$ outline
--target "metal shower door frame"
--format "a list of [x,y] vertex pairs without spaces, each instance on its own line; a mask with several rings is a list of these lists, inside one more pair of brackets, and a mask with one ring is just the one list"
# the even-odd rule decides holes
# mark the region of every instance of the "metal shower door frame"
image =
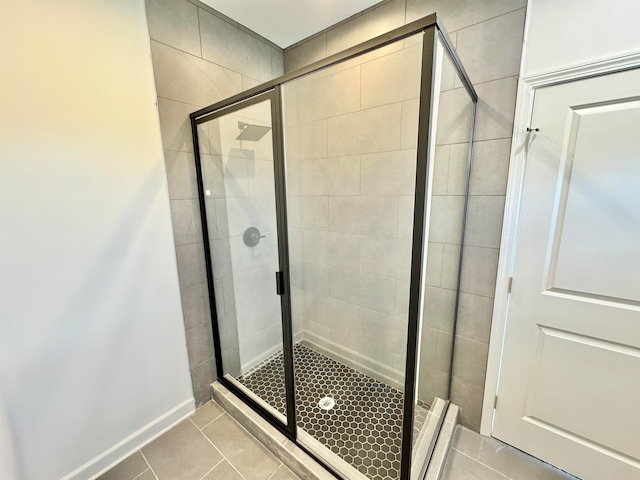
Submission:
[[[412,241],[410,287],[404,393],[400,480],[410,480],[413,440],[413,427],[417,382],[421,311],[424,276],[423,261],[426,254],[425,217],[428,195],[428,181],[432,161],[429,157],[432,126],[437,119],[432,117],[434,100],[440,92],[435,92],[436,78],[435,60],[437,41],[441,42],[473,104],[472,119],[474,123],[478,97],[466,72],[438,16],[435,13],[365,42],[199,110],[190,114],[198,185],[198,190],[205,246],[209,244],[197,127],[201,123],[267,99],[271,99],[279,261],[283,294],[281,298],[286,389],[287,425],[281,422],[266,409],[222,375],[223,366],[213,283],[211,252],[205,247],[205,258],[218,380],[336,477],[342,478],[334,469],[297,440],[293,344],[287,218],[286,169],[284,146],[281,86],[287,82],[364,54],[416,34],[423,33],[422,67],[420,85],[413,234]],[[473,133],[472,122],[468,155],[468,166],[471,160]],[[434,435],[425,462],[429,460],[437,439]],[[461,263],[458,272],[458,290],[461,271]],[[468,176],[465,206],[468,195]],[[447,408],[440,418],[442,423]]]
[[[201,220],[204,244],[205,262],[210,310],[211,314],[217,377],[220,382],[249,405],[290,439],[296,440],[296,421],[292,325],[290,290],[290,280],[288,236],[286,201],[286,183],[284,165],[284,148],[282,126],[281,87],[277,85],[270,89],[258,94],[233,103],[229,103],[203,116],[197,117],[191,116],[191,122]],[[224,370],[214,288],[214,282],[212,256],[209,247],[209,235],[200,148],[197,129],[198,125],[265,101],[270,101],[272,132],[277,234],[277,243],[279,270],[275,272],[274,293],[280,296],[286,401],[286,425],[253,398],[224,376]]]

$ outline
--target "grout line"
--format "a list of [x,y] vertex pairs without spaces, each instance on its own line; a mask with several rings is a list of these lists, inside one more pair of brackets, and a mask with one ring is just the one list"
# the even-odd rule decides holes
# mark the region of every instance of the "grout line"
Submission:
[[217,463],[208,471],[200,478],[200,480],[204,479],[210,473],[220,465],[225,459],[223,458]]
[[141,449],[139,450],[138,450],[148,466],[155,478],[158,480],[158,477],[146,457],[142,451],[142,449]]
[[[245,478],[238,470],[233,464],[223,453],[213,442],[210,438],[201,431],[198,428],[193,421],[192,421],[190,417],[189,420],[203,436],[220,454],[223,458],[238,474],[243,480],[247,480]],[[221,414],[218,418],[222,417],[225,413]],[[218,464],[219,465],[220,461]]]
[[[133,480],[135,480],[139,478],[146,473],[146,472],[151,471],[150,468],[145,469],[143,472],[142,472],[132,479]],[[153,475],[153,472],[152,473]]]
[[[224,415],[224,412],[222,412],[212,420],[202,427],[199,427],[196,425],[197,428],[201,431],[206,428],[212,423],[223,415]],[[222,408],[221,406],[220,408]],[[193,424],[195,425],[195,423]]]
[[281,462],[279,466],[276,469],[266,480],[268,480],[272,479],[275,475],[280,469],[280,468],[285,465]]

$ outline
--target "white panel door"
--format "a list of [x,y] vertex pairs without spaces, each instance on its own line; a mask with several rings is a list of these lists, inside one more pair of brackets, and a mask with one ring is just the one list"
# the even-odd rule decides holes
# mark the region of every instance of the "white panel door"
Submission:
[[541,131],[531,135],[520,205],[513,270],[493,435],[502,440],[586,480],[640,480],[640,69],[538,89],[535,97],[532,125]]

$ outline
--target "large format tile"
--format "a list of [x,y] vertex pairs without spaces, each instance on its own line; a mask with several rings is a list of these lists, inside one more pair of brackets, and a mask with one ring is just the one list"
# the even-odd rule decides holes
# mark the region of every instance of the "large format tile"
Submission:
[[191,418],[192,421],[200,430],[224,413],[221,407],[214,401],[210,401],[196,410],[196,411]]
[[489,19],[526,6],[526,0],[476,0],[472,1],[464,0],[406,0],[406,21],[408,23],[435,12],[437,12],[444,25],[448,32],[453,32],[462,28],[482,22]]
[[347,196],[341,197],[333,196],[328,198],[329,204],[329,230],[338,232],[378,236],[395,237],[397,232],[398,216],[398,204],[397,197],[363,196]]
[[188,288],[200,284],[205,283],[206,279],[205,273],[204,254],[202,243],[183,245],[176,247],[177,260],[178,264],[178,271],[181,289]]
[[450,450],[448,454],[442,476],[442,480],[509,480],[507,477],[491,469],[477,461],[455,450]]
[[505,200],[505,196],[470,196],[468,202],[468,208],[465,237],[465,244],[481,247],[499,248],[502,230],[503,213]]
[[411,149],[365,155],[361,155],[361,195],[413,195],[415,190],[416,151]]
[[401,111],[401,104],[397,103],[369,109],[330,118],[328,122],[328,156],[338,156],[398,150],[400,145]]
[[395,280],[390,278],[373,275],[362,272],[347,270],[332,267],[330,274],[330,282],[331,296],[339,300],[389,315],[393,315],[395,310]]
[[100,476],[97,480],[132,480],[149,468],[148,465],[140,453],[137,450],[135,453],[112,468],[104,474]]
[[493,307],[493,298],[469,294],[461,292],[459,305],[456,335],[488,344],[490,337],[491,323]]
[[462,196],[432,196],[431,217],[429,231],[429,241],[451,244],[460,244],[462,233],[464,206],[465,198]]
[[469,339],[462,337],[456,336],[455,343],[455,352],[452,372],[459,379],[473,383],[477,385],[484,385],[488,352],[488,344]]
[[459,378],[453,375],[451,386],[451,402],[459,406],[460,410],[460,423],[465,426],[475,431],[479,430],[481,416],[484,388],[471,382]]
[[230,24],[213,14],[200,10],[200,17],[202,48],[202,57],[215,63],[263,82],[271,79],[271,46],[244,31]]
[[519,73],[524,26],[525,8],[489,20],[458,31],[456,49],[471,80],[476,84],[515,75]]
[[517,78],[515,76],[476,85],[476,90],[479,97],[474,141],[488,140],[511,137],[513,129],[517,84]]
[[205,362],[214,356],[213,347],[213,340],[210,323],[206,323],[195,327],[186,331],[186,338],[190,368],[193,368]]
[[284,49],[284,69],[285,73],[289,73],[316,61],[320,60],[326,57],[326,33],[319,35],[291,48]]
[[331,69],[306,77],[303,82],[298,85],[298,120],[301,124],[360,110],[360,87],[361,83],[360,74],[360,66],[340,70],[333,73]]
[[471,172],[470,189],[470,195],[505,195],[508,175],[511,143],[511,138],[497,140],[477,141],[473,143],[473,160]]
[[185,0],[146,0],[150,38],[195,55],[201,55],[197,6]]
[[305,195],[356,195],[360,194],[360,156],[348,156],[342,157],[300,161],[301,194]]
[[143,448],[142,451],[159,480],[199,480],[224,458],[216,448],[214,448],[211,444],[194,425],[191,421],[185,420]]
[[173,228],[175,245],[183,245],[202,241],[202,231],[200,215],[200,210],[198,201],[194,199],[183,199],[179,200],[170,200]]
[[151,47],[156,87],[158,96],[198,105],[207,105],[234,95],[242,90],[241,77],[239,73],[235,72],[163,44],[152,41]]
[[164,151],[165,161],[170,199],[194,199],[198,198],[196,175],[195,170],[194,155],[190,153],[166,150]]
[[225,460],[223,460],[220,464],[215,467],[212,471],[205,476],[202,480],[245,480],[238,472],[230,463]]
[[493,298],[495,291],[499,249],[470,246],[465,246],[464,250],[462,270],[462,276],[460,289],[464,292]]
[[402,101],[417,98],[420,92],[421,66],[421,58],[422,48],[420,44],[398,51],[363,64],[361,68],[362,100],[362,108],[368,108]]
[[411,261],[411,241],[402,239],[367,236],[363,236],[360,240],[360,271],[406,281],[410,279]]
[[183,313],[184,317],[185,329],[189,329],[204,323],[210,321],[210,311],[209,304],[208,289],[206,284],[198,284],[193,286],[181,289],[181,294]]
[[193,146],[191,126],[189,118],[190,114],[201,107],[160,97],[158,97],[158,108],[159,112],[161,133],[163,145],[165,150],[169,150],[187,152],[193,152]]
[[282,464],[279,468],[270,479],[271,480],[299,480],[299,477],[294,474],[287,468],[283,465]]
[[405,0],[391,0],[380,5],[374,8],[362,15],[356,17],[349,21],[327,31],[326,50],[327,55],[332,55],[353,46],[394,29],[403,25],[405,18]]
[[225,414],[214,421],[203,430],[205,434],[222,453],[238,470],[246,480],[265,480],[270,477],[281,463],[235,421]]
[[191,376],[193,385],[194,395],[197,404],[200,405],[205,403],[211,399],[210,385],[215,380],[217,375],[214,359],[210,359],[205,362],[191,369]]

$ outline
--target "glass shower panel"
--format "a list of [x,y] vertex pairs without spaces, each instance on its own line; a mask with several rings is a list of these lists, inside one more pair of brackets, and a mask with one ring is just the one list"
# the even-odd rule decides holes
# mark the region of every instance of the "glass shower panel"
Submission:
[[299,441],[336,467],[346,478],[399,479],[405,363],[407,339],[418,120],[423,34],[416,35],[286,83],[283,87],[284,126],[295,369]]
[[435,100],[431,114],[431,138],[435,137],[435,143],[430,151],[431,179],[427,202],[430,210],[426,267],[424,274],[424,300],[420,326],[420,344],[418,362],[417,395],[414,411],[414,438],[412,479],[421,478],[420,471],[434,431],[449,395],[452,355],[458,306],[459,274],[464,232],[464,217],[468,194],[470,140],[474,110],[474,103],[460,80],[457,70],[438,35],[436,35],[436,54],[434,59],[435,81],[434,86]]
[[[211,256],[218,325],[224,377],[233,381],[277,416],[286,417],[285,383],[282,353],[283,343],[281,302],[276,292],[275,272],[279,270],[279,265],[274,178],[274,154],[272,136],[271,100],[266,100],[216,117],[198,125],[198,132],[205,204]],[[252,374],[267,364],[271,375],[266,383]]]

